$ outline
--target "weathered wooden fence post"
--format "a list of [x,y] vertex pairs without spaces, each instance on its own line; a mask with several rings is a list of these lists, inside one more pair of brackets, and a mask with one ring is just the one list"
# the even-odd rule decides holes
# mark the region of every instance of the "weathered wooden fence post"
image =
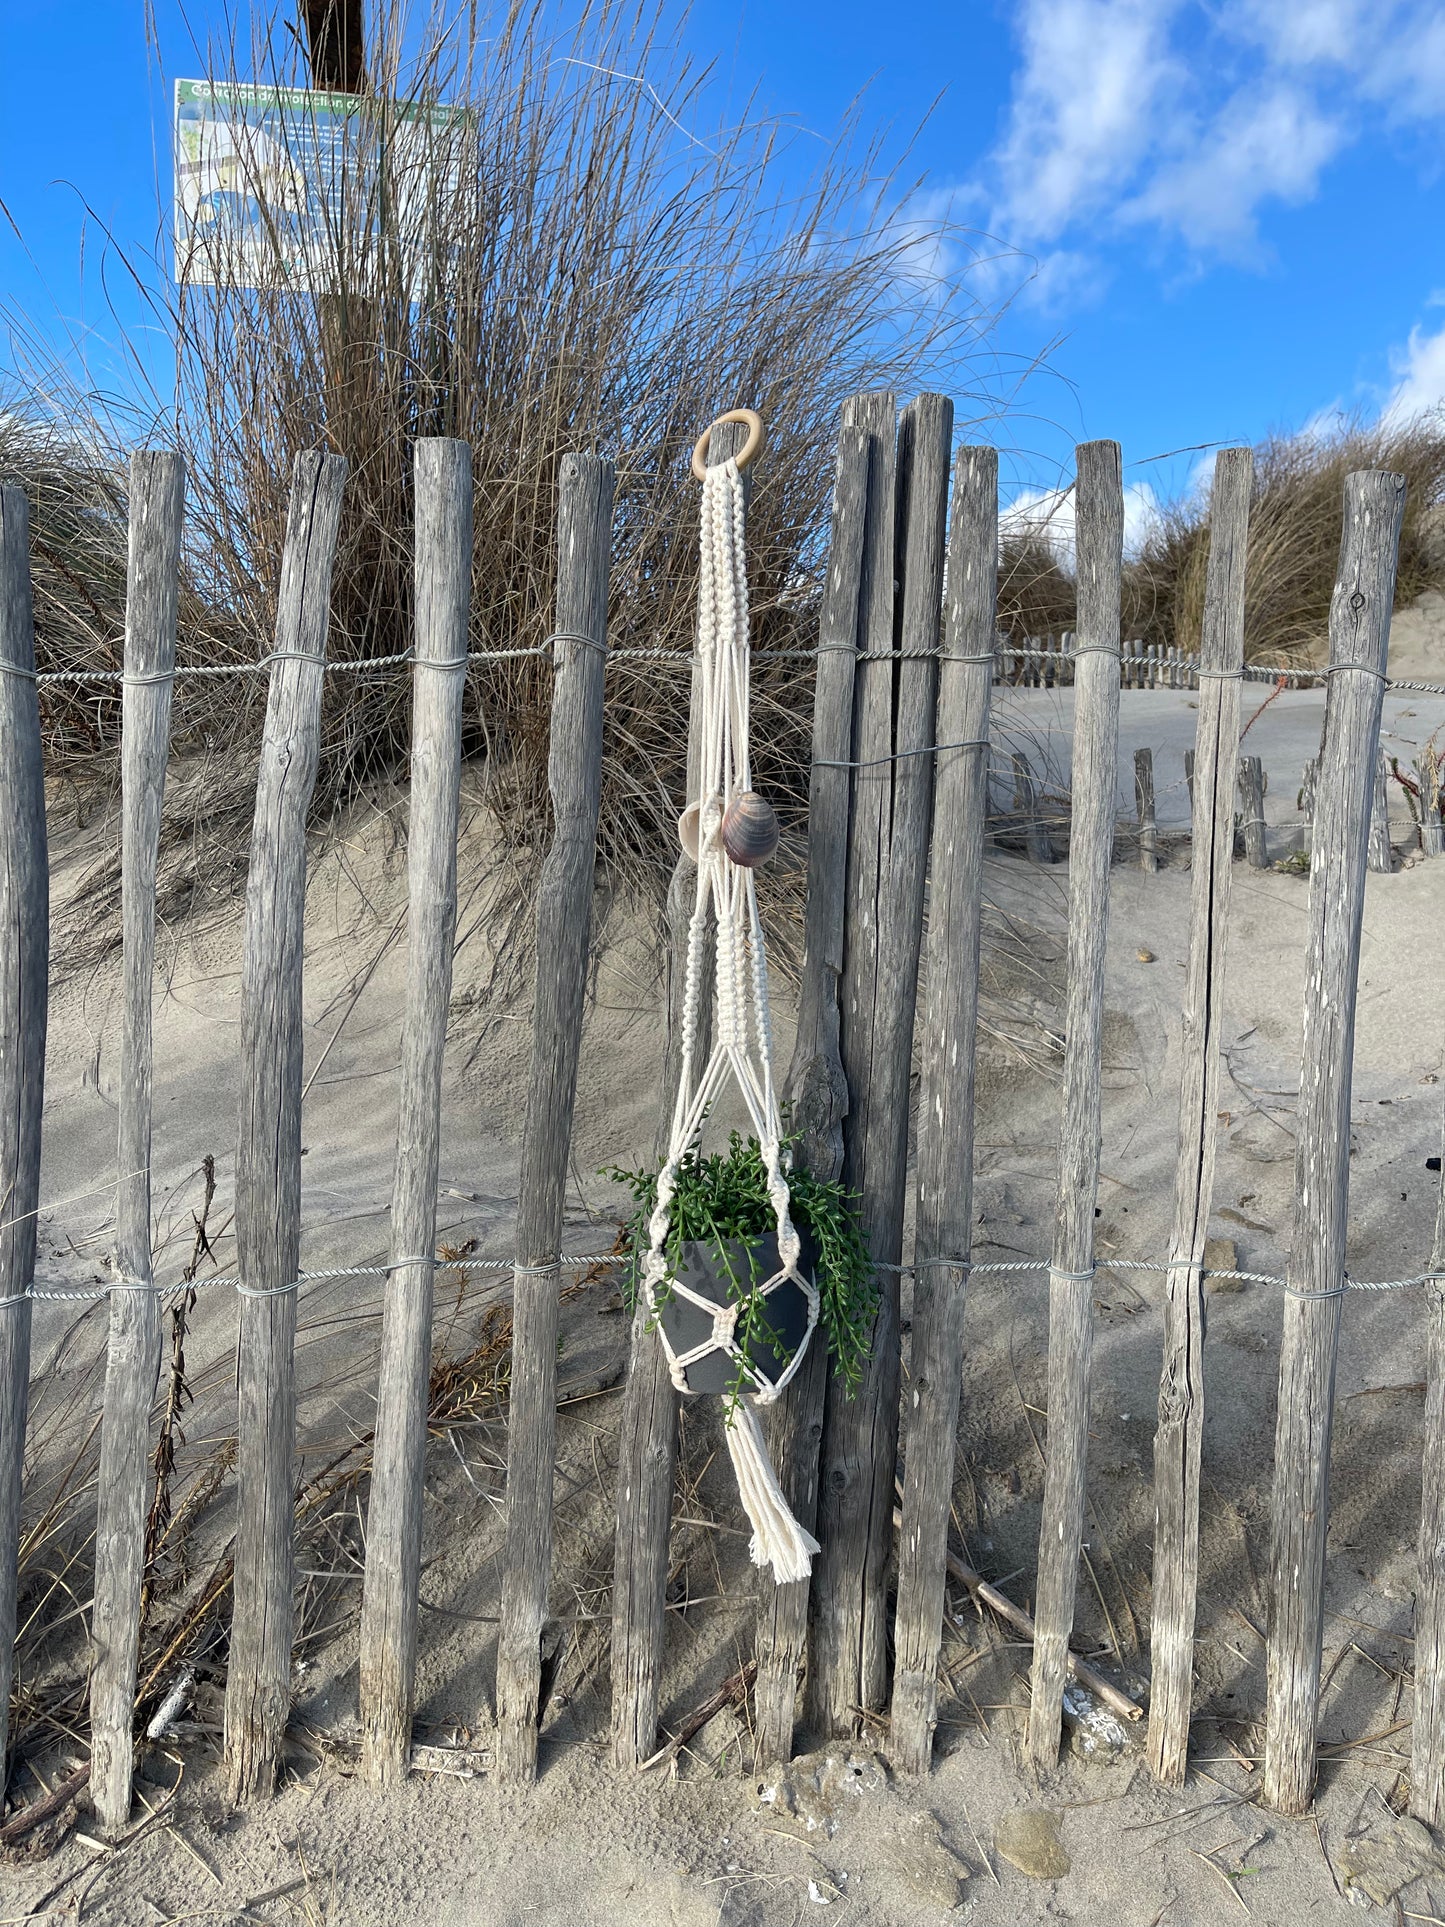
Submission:
[[[632,1325],[630,1366],[624,1392],[619,1444],[611,1667],[611,1741],[613,1760],[620,1766],[639,1766],[654,1750],[665,1643],[665,1595],[677,1446],[678,1401],[659,1339],[647,1329],[646,1309],[639,1303]],[[682,1068],[681,1042],[688,932],[696,894],[693,862],[684,854],[678,857],[668,895],[669,939],[666,1028],[657,1146],[659,1164],[666,1155],[669,1128]],[[697,1050],[702,1061],[712,1045],[715,961],[711,944],[704,944],[698,987]],[[701,758],[696,726],[701,702],[699,663],[694,657],[690,702],[687,801],[696,796]],[[747,434],[741,423],[714,424],[708,447],[708,465],[720,464],[740,452]]]
[[1273,1552],[1264,1799],[1285,1814],[1307,1808],[1314,1783],[1334,1378],[1345,1267],[1353,1038],[1366,861],[1404,485],[1400,476],[1374,470],[1347,478],[1341,560],[1330,615],[1331,685],[1315,795],[1292,1247],[1287,1268],[1276,1433]]
[[146,1488],[150,1419],[161,1356],[160,1309],[152,1267],[151,1210],[152,1034],[156,880],[174,675],[185,468],[178,453],[142,451],[130,460],[128,560],[122,724],[122,815],[123,1019],[118,1130],[117,1279],[112,1289],[98,1487],[91,1693],[92,1767],[90,1791],[104,1835],[122,1832],[131,1811],[134,1703],[144,1562]]
[[[840,1012],[851,780],[853,698],[868,479],[868,439],[860,429],[844,424],[839,433],[829,564],[820,618],[810,779],[804,952],[795,1047],[785,1086],[798,1163],[818,1178],[836,1179],[841,1173],[848,1091],[840,1056]],[[806,1653],[809,1580],[778,1585],[768,1569],[759,1576],[760,1600],[756,1636],[755,1749],[758,1765],[791,1759],[799,1673]],[[793,1514],[808,1532],[815,1525],[827,1349],[815,1340],[797,1378],[764,1418],[769,1453]]]
[[1147,874],[1156,874],[1158,869],[1158,849],[1152,750],[1146,747],[1134,751],[1136,813],[1139,826],[1139,867]]
[[844,1125],[844,1183],[860,1195],[863,1229],[878,1276],[879,1303],[860,1387],[851,1399],[836,1376],[826,1385],[818,1539],[812,1599],[809,1704],[814,1724],[830,1735],[853,1731],[860,1709],[877,1710],[887,1694],[887,1568],[891,1560],[900,1371],[899,1280],[905,1201],[910,1072],[934,773],[932,755],[953,410],[947,398],[924,394],[904,409],[894,451],[891,398],[862,397],[856,420],[872,429],[873,464],[864,594],[865,643],[855,678],[854,783],[849,855],[841,1049],[852,1104]]
[[1428,1289],[1429,1327],[1420,1532],[1418,1550],[1418,1587],[1415,1609],[1415,1689],[1410,1780],[1410,1811],[1433,1827],[1445,1823],[1445,1177],[1441,1177],[1430,1267],[1434,1277]]
[[21,1495],[29,1383],[31,1313],[37,1232],[47,1013],[49,876],[41,735],[35,668],[28,505],[22,488],[0,485],[0,740],[5,750],[0,756],[0,1760],[5,1760],[17,1617],[17,1580]]
[[1382,751],[1375,760],[1373,795],[1367,854],[1367,868],[1374,872],[1388,874],[1393,871],[1393,852],[1390,838],[1388,792],[1391,771],[1388,759]]
[[535,1778],[540,1714],[541,1646],[551,1567],[561,1235],[586,984],[601,783],[606,634],[615,470],[609,460],[576,454],[563,460],[558,525],[558,654],[548,759],[554,833],[539,885],[532,1048],[517,1211],[511,1398],[508,1433],[507,1526],[497,1673],[498,1771],[504,1782]]
[[971,446],[960,452],[955,470],[946,639],[940,664],[926,1004],[923,1026],[914,1254],[915,1272],[891,1724],[893,1756],[905,1772],[926,1773],[931,1758],[944,1601],[947,1547],[963,1364],[963,1321],[972,1224],[974,1071],[982,916],[983,843],[987,814],[988,744],[995,616],[998,496],[996,451]]
[[1244,756],[1239,763],[1238,783],[1242,814],[1241,826],[1247,862],[1253,869],[1267,868],[1267,830],[1264,810],[1265,780],[1262,758],[1255,756]]
[[473,459],[471,446],[457,439],[423,438],[415,447],[413,707],[408,845],[408,956],[392,1204],[390,1263],[384,1303],[360,1638],[360,1710],[363,1772],[373,1785],[404,1778],[410,1763],[418,1616],[428,1392],[430,1380],[437,1180],[440,1152],[442,1075],[453,966],[463,702],[468,646],[473,541]]
[[1042,1513],[1028,1748],[1036,1765],[1051,1766],[1057,1757],[1084,1513],[1092,1337],[1094,1218],[1100,1154],[1100,1081],[1104,968],[1116,792],[1123,503],[1119,444],[1102,440],[1078,446],[1076,508],[1079,627],[1069,870],[1070,897],[1063,1113],[1049,1316],[1047,1465]]
[[1214,1174],[1220,1042],[1223,1015],[1244,639],[1244,579],[1253,456],[1246,447],[1217,455],[1209,521],[1211,536],[1201,640],[1201,691],[1196,739],[1189,960],[1182,1019],[1182,1070],[1173,1229],[1165,1278],[1165,1325],[1155,1450],[1155,1541],[1148,1756],[1152,1772],[1167,1785],[1184,1782],[1189,1730],[1197,1585],[1200,1460],[1204,1417],[1203,1355],[1206,1320],[1203,1262]]
[[289,1707],[293,1604],[295,1413],[294,1351],[300,1223],[301,1092],[303,1067],[302,988],[307,818],[316,776],[331,577],[347,465],[343,458],[307,450],[295,459],[277,610],[277,624],[251,841],[242,972],[241,1094],[236,1184],[240,1319],[238,1346],[238,1516],[234,1564],[234,1600],[225,1710],[225,1763],[230,1797],[237,1803],[272,1790]]

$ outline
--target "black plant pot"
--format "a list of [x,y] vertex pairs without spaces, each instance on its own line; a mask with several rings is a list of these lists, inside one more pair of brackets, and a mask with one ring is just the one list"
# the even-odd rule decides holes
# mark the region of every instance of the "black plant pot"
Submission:
[[[808,1298],[791,1276],[765,1297],[767,1328],[746,1348],[750,1364],[776,1384],[808,1333]],[[739,1294],[713,1240],[685,1243],[677,1280],[718,1307],[737,1302]],[[674,1354],[680,1356],[711,1338],[712,1316],[674,1290],[662,1306],[659,1319]],[[746,1292],[754,1275],[749,1263],[749,1251],[756,1253],[756,1275],[759,1285],[776,1274],[781,1264],[775,1231],[753,1240],[734,1239],[722,1246],[734,1276]],[[714,1349],[685,1367],[688,1393],[723,1393],[731,1390],[737,1375],[737,1360],[725,1350]],[[807,1231],[799,1227],[802,1247],[798,1269],[811,1280],[816,1279],[817,1251]]]

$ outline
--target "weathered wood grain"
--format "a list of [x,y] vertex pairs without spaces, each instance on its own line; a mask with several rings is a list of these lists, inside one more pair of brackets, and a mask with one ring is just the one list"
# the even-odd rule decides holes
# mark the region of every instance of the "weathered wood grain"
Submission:
[[1063,1110],[1049,1312],[1047,1464],[1040,1536],[1028,1751],[1037,1766],[1052,1766],[1057,1758],[1084,1512],[1092,1340],[1093,1229],[1100,1154],[1100,1082],[1104,970],[1116,788],[1123,504],[1119,445],[1092,441],[1077,449],[1076,492],[1078,630],[1069,869],[1069,924]]
[[393,1182],[390,1263],[384,1307],[360,1636],[360,1695],[363,1773],[374,1786],[405,1777],[411,1756],[432,1325],[437,1186],[440,1152],[442,1077],[453,968],[463,702],[469,627],[473,538],[473,455],[469,443],[426,437],[415,447],[414,652],[408,848],[408,963],[401,1045],[396,1161]]
[[238,1267],[242,1285],[238,1347],[238,1516],[234,1563],[234,1600],[225,1710],[224,1762],[230,1796],[236,1804],[272,1791],[290,1702],[294,1512],[296,1283],[299,1257],[302,1054],[302,985],[307,817],[316,775],[331,576],[347,465],[343,458],[306,450],[295,459],[277,610],[276,644],[262,741],[250,853],[242,966],[241,1094],[236,1185]]
[[972,1223],[974,1092],[993,641],[995,636],[998,529],[997,453],[988,447],[962,449],[955,470],[945,649],[940,664],[936,732],[939,745],[965,745],[939,752],[935,786],[927,966],[918,1116],[912,1341],[905,1424],[905,1475],[900,1538],[891,1733],[893,1759],[905,1772],[926,1773],[931,1759],[963,1360],[963,1320]]
[[1428,745],[1414,764],[1417,783],[1420,814],[1420,834],[1422,851],[1428,856],[1445,855],[1445,818],[1441,817],[1440,802],[1441,789],[1439,757]]
[[558,522],[557,632],[592,642],[561,641],[552,703],[549,768],[554,835],[539,884],[532,1047],[517,1210],[511,1396],[508,1431],[507,1527],[497,1678],[497,1770],[503,1782],[535,1778],[542,1674],[541,1644],[551,1567],[560,1245],[585,994],[601,784],[605,653],[614,473],[612,462],[579,454],[562,460]]
[[1422,1498],[1414,1640],[1415,1683],[1410,1780],[1410,1811],[1434,1828],[1445,1824],[1445,1177],[1441,1175],[1430,1269],[1436,1276],[1428,1291],[1429,1325],[1422,1475]]
[[184,463],[177,452],[141,451],[130,461],[127,598],[122,705],[122,855],[123,1005],[118,1116],[117,1287],[111,1295],[97,1502],[95,1596],[90,1704],[92,1739],[91,1793],[103,1835],[123,1831],[131,1808],[134,1704],[144,1561],[146,1493],[150,1419],[161,1358],[160,1305],[154,1289],[151,1229],[152,1028],[156,877],[170,730],[184,496]]
[[1393,856],[1389,828],[1388,789],[1390,778],[1390,764],[1387,756],[1382,751],[1375,760],[1371,815],[1367,851],[1367,868],[1374,872],[1388,874],[1393,870]]
[[1016,750],[1011,754],[1011,764],[1014,780],[1013,806],[1015,814],[1023,826],[1027,859],[1031,864],[1051,865],[1056,859],[1048,827],[1043,819],[1038,790],[1034,782],[1026,754]]
[[1306,951],[1301,1083],[1297,1112],[1294,1225],[1284,1306],[1275,1452],[1274,1533],[1263,1798],[1268,1805],[1291,1815],[1307,1809],[1314,1784],[1328,1502],[1328,1473],[1348,1201],[1352,1056],[1365,874],[1383,691],[1405,484],[1397,475],[1372,470],[1347,477],[1341,560],[1330,612],[1330,689],[1317,772]]
[[[614,1558],[611,1725],[612,1756],[618,1766],[640,1766],[655,1750],[660,1685],[665,1643],[665,1591],[677,1444],[678,1401],[659,1339],[648,1330],[645,1309],[639,1304],[633,1320],[629,1369],[620,1430],[617,1497],[618,1519]],[[696,898],[695,867],[685,855],[678,858],[669,889],[665,1040],[656,1150],[659,1164],[665,1156],[682,1068],[682,1019],[689,926]],[[699,989],[696,1046],[701,1060],[712,1049],[715,959],[711,942],[704,944]],[[694,662],[689,714],[688,801],[696,798],[701,765],[697,727],[701,698],[699,666]],[[740,423],[715,424],[709,442],[708,465],[718,465],[740,452],[747,433]]]
[[1158,869],[1158,847],[1152,750],[1146,747],[1134,751],[1136,811],[1139,829],[1139,866],[1145,874],[1156,874]]
[[[797,1163],[818,1177],[836,1178],[841,1174],[848,1093],[840,1056],[840,1011],[851,781],[849,769],[869,458],[866,434],[847,425],[840,428],[828,571],[820,617],[810,778],[804,948],[794,1053],[784,1085],[789,1128],[798,1134]],[[792,1758],[798,1682],[805,1658],[810,1580],[778,1584],[767,1569],[761,1574],[756,1646],[754,1745],[757,1765]],[[770,1458],[795,1518],[810,1533],[815,1526],[827,1350],[820,1330],[799,1373],[762,1421]]]
[[35,662],[27,500],[19,486],[0,485],[0,760],[0,1760],[5,1759],[17,1616],[17,1571],[30,1357],[31,1300],[36,1248],[47,1015],[49,878],[42,753]]
[[1204,1419],[1203,1356],[1206,1316],[1202,1265],[1212,1197],[1240,719],[1240,675],[1244,658],[1244,577],[1253,458],[1248,448],[1224,450],[1216,458],[1210,513],[1210,546],[1200,652],[1201,676],[1195,751],[1189,954],[1182,1017],[1180,1114],[1172,1233],[1165,1282],[1165,1323],[1155,1449],[1155,1530],[1148,1755],[1152,1772],[1167,1785],[1183,1784],[1189,1732],[1197,1587],[1200,1460]]
[[862,397],[855,406],[855,424],[870,429],[871,470],[865,555],[863,640],[855,677],[854,774],[850,833],[840,1047],[851,1099],[844,1127],[844,1184],[859,1194],[863,1229],[877,1271],[878,1305],[860,1389],[851,1398],[836,1375],[826,1385],[818,1534],[822,1549],[814,1568],[808,1702],[813,1724],[830,1736],[853,1731],[861,1710],[881,1709],[887,1693],[888,1592],[900,1384],[899,1278],[905,1204],[911,1061],[933,788],[933,744],[953,405],[941,396],[923,395],[904,409],[894,444],[891,397]]
[[1267,845],[1267,829],[1264,812],[1265,782],[1262,757],[1246,756],[1240,759],[1238,785],[1242,819],[1241,826],[1247,862],[1251,868],[1264,869],[1268,866]]

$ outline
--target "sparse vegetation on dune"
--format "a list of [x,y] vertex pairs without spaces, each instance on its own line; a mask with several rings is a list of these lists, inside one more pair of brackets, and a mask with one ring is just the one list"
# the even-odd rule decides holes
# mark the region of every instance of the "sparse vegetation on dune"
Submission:
[[[1317,656],[1324,641],[1339,552],[1345,477],[1358,469],[1387,469],[1404,475],[1408,486],[1397,583],[1398,606],[1445,582],[1445,560],[1436,515],[1445,499],[1445,419],[1427,416],[1405,425],[1345,423],[1332,432],[1273,436],[1257,447],[1246,576],[1246,656],[1251,662],[1285,662]],[[1192,653],[1198,649],[1210,535],[1207,486],[1166,504],[1125,566],[1123,610],[1125,635]],[[1060,633],[1075,626],[1074,584],[1061,547],[1047,529],[1013,529],[1005,539],[1000,570],[1000,625],[1016,638]]]
[[[468,104],[434,195],[388,200],[373,236],[335,235],[335,285],[370,290],[364,297],[244,286],[240,260],[174,298],[161,268],[143,276],[177,349],[175,406],[156,404],[153,440],[177,436],[189,459],[188,534],[195,589],[182,622],[186,660],[254,659],[268,647],[292,456],[322,440],[351,463],[333,598],[333,657],[386,657],[410,645],[412,442],[422,434],[459,435],[476,449],[473,646],[509,649],[542,644],[552,625],[557,463],[569,449],[598,449],[619,461],[611,641],[687,648],[694,618],[697,491],[687,469],[693,438],[716,412],[744,401],[761,409],[772,434],[752,504],[749,536],[759,646],[810,640],[830,506],[835,412],[847,393],[891,385],[905,397],[943,369],[955,395],[986,319],[959,289],[922,291],[907,270],[918,228],[895,220],[877,149],[847,128],[801,191],[784,129],[745,110],[732,125],[706,126],[707,84],[672,53],[674,15],[666,0],[622,0],[565,23],[545,0],[487,19],[435,3],[423,23],[383,16],[370,51],[374,99]],[[673,857],[685,674],[621,661],[610,670],[600,861],[609,884],[650,886]],[[43,668],[117,664],[123,614],[124,536],[121,468],[34,436],[11,443],[0,463],[31,484],[33,448],[74,463],[75,499],[40,628]],[[249,823],[253,744],[265,691],[261,678],[185,684],[176,698],[177,745],[209,749],[205,783],[178,786],[176,806],[205,812],[205,839],[177,820],[170,840],[171,885],[188,887],[203,843],[211,872],[233,876]],[[510,853],[525,860],[545,822],[549,669],[526,661],[479,665],[468,682],[469,751],[485,755]],[[405,763],[410,709],[408,677],[392,672],[328,678],[317,808],[324,815]],[[774,660],[758,669],[759,778],[795,821],[805,797],[812,666]],[[87,784],[113,785],[120,702],[91,690],[48,703],[49,747],[58,767]],[[248,41],[220,49],[212,74],[306,84],[302,55],[279,7],[262,9]]]

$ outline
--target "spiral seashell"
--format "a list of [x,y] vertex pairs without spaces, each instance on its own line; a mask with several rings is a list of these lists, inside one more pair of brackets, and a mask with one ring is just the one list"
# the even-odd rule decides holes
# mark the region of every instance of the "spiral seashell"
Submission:
[[688,806],[678,819],[678,833],[681,846],[687,857],[696,865],[699,858],[701,805],[694,802]]
[[721,830],[721,841],[728,856],[741,867],[753,868],[767,861],[776,851],[781,836],[776,813],[770,803],[757,792],[749,790],[736,794],[724,814]]

